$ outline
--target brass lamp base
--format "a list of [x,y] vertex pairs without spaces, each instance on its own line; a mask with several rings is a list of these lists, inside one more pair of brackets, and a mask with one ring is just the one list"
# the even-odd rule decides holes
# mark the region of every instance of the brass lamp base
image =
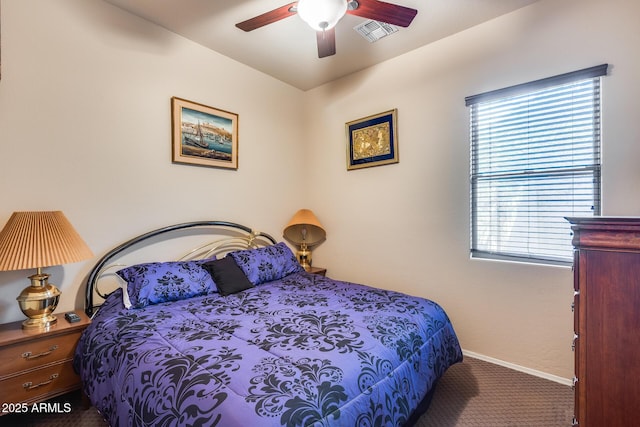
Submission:
[[23,329],[46,329],[57,323],[57,319],[52,313],[56,309],[61,293],[58,288],[48,282],[49,274],[41,273],[39,268],[37,273],[29,277],[31,281],[31,285],[23,290],[20,295],[16,298],[21,310],[28,318],[22,325]]
[[303,245],[300,250],[298,250],[296,254],[297,256],[298,261],[305,270],[306,271],[310,271],[311,267],[312,257],[311,258],[311,253],[306,246],[307,245]]
[[30,330],[41,329],[48,329],[57,323],[57,317],[54,315],[48,315],[41,318],[27,319],[22,322],[22,328]]

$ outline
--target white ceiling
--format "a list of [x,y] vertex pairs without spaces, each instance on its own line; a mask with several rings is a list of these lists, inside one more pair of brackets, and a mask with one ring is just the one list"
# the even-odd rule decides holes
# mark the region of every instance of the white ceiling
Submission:
[[250,32],[245,32],[235,27],[235,24],[289,3],[289,0],[104,0],[110,3],[209,48],[303,90],[307,90],[386,60],[535,2],[536,0],[388,0],[386,1],[415,9],[419,12],[410,26],[374,43],[370,43],[352,29],[366,19],[346,14],[336,26],[336,55],[319,59],[317,54],[316,33],[295,15]]

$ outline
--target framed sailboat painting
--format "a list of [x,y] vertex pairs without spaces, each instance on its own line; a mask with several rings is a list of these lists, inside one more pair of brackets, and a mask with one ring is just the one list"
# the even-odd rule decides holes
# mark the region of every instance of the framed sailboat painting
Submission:
[[176,97],[171,97],[172,115],[172,161],[176,163],[232,169],[238,169],[238,115],[233,113]]

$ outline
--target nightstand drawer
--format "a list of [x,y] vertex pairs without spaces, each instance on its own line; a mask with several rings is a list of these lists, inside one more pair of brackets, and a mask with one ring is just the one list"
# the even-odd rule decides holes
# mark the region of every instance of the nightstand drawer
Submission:
[[81,331],[48,337],[44,336],[36,340],[11,345],[0,349],[0,378],[19,372],[37,368],[50,363],[72,359]]
[[0,388],[2,391],[2,398],[0,398],[2,403],[19,403],[24,402],[29,403],[47,398],[50,394],[52,396],[79,388],[80,384],[79,376],[74,372],[72,362],[68,361],[64,363],[52,365],[15,376],[6,378],[0,381]]

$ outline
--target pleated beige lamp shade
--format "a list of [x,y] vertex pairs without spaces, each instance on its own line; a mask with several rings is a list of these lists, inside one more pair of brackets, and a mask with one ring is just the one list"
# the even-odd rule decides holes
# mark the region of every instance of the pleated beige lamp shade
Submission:
[[37,211],[33,212],[14,212],[0,234],[0,271],[18,270],[36,268],[36,274],[30,276],[31,286],[25,288],[17,299],[21,309],[29,319],[23,323],[23,328],[45,328],[55,324],[55,316],[51,315],[58,303],[60,292],[54,285],[48,283],[48,275],[42,272],[40,268],[77,262],[92,257],[92,252],[61,211]]
[[77,262],[92,257],[93,253],[61,211],[37,211],[35,212],[14,212],[3,229],[0,233],[0,271],[4,271],[47,267]]
[[326,239],[326,232],[313,212],[308,209],[301,209],[296,212],[283,231],[283,237],[299,248],[296,255],[301,265],[308,271],[311,266],[311,251],[309,247],[320,243]]

